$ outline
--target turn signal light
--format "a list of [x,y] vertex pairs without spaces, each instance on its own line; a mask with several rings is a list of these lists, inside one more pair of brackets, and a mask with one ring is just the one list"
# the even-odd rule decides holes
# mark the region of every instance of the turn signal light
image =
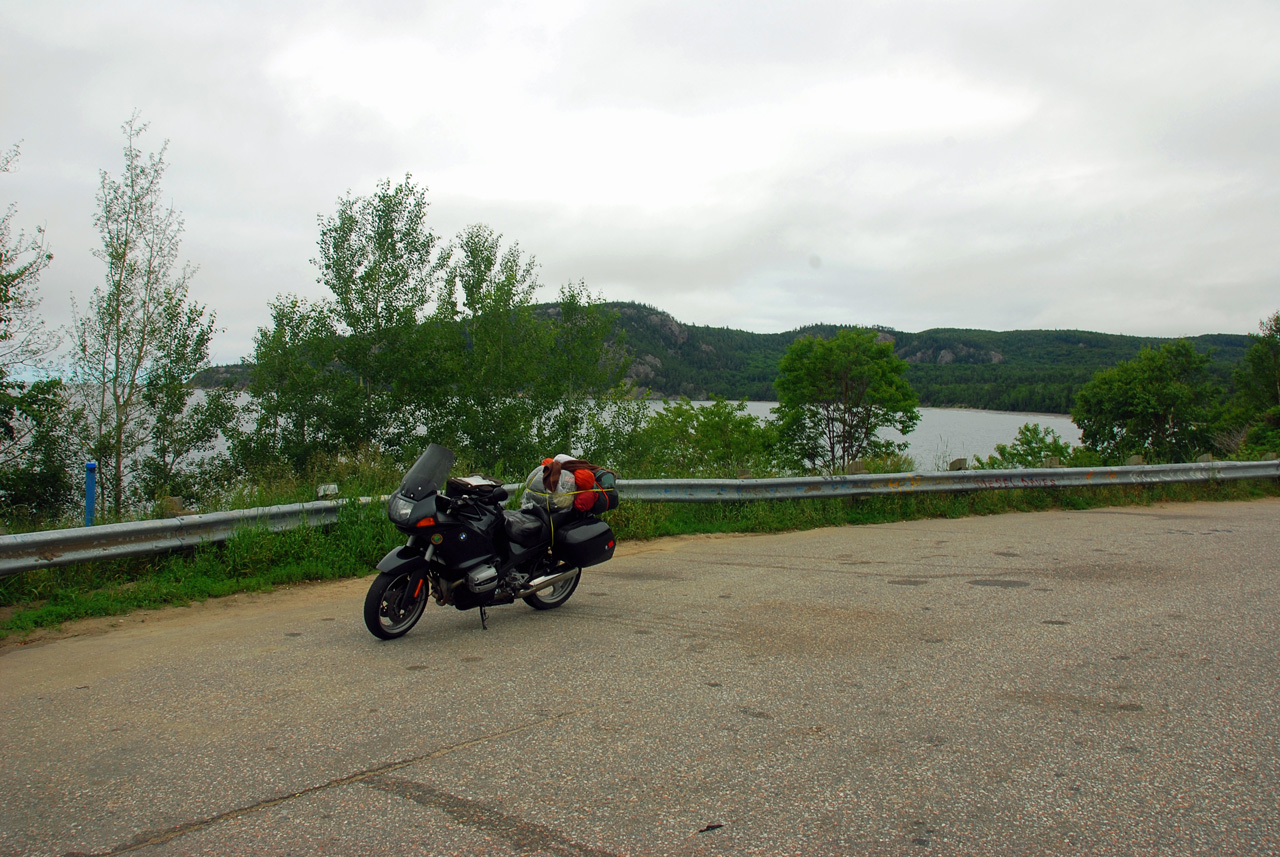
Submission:
[[428,517],[419,521],[415,526],[419,528],[435,526],[436,525],[436,521],[434,517]]

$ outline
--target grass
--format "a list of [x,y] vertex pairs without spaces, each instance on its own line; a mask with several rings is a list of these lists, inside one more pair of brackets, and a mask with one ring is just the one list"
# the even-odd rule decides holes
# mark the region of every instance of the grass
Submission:
[[[326,529],[301,528],[276,534],[257,529],[239,533],[222,546],[167,556],[72,566],[27,572],[0,580],[0,639],[83,618],[122,615],[140,609],[150,609],[303,582],[368,575],[383,555],[403,540],[386,519],[381,503],[363,507],[350,503],[333,526]],[[900,494],[848,499],[796,500],[709,504],[625,504],[607,516],[620,541],[699,533],[771,533],[831,526],[1063,509],[1077,509],[1204,500],[1231,501],[1280,496],[1280,483],[1271,480],[1094,488],[987,491],[956,494]]]
[[1165,484],[1092,488],[994,490],[953,494],[927,493],[870,496],[858,498],[710,504],[626,504],[611,514],[610,523],[620,539],[645,539],[696,533],[766,533],[810,529],[818,527],[869,524],[933,518],[952,518],[1054,509],[1078,509],[1204,500],[1241,500],[1280,496],[1280,482],[1245,480],[1221,483]]
[[275,533],[262,529],[244,530],[220,546],[166,556],[77,565],[28,572],[0,580],[0,640],[12,633],[22,634],[82,618],[125,614],[137,610],[179,605],[240,592],[263,591],[300,582],[365,576],[385,553],[402,541],[399,535],[387,521],[380,503],[363,508],[349,503],[332,526],[325,529],[306,527]]

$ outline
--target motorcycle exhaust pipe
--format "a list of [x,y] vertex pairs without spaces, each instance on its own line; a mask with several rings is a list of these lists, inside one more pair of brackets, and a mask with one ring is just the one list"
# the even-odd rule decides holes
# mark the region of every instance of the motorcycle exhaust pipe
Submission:
[[523,598],[571,577],[581,571],[577,567],[567,571],[548,577],[530,583],[528,588],[518,593],[516,597]]

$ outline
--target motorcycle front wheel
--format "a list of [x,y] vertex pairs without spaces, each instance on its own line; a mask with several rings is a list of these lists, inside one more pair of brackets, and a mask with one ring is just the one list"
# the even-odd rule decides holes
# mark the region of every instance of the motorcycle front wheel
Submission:
[[[581,574],[581,570],[577,569],[575,574],[547,588],[538,591],[523,598],[524,602],[535,609],[542,610],[554,609],[565,603],[577,588]],[[569,570],[561,567],[557,573]]]
[[369,631],[376,637],[386,640],[398,638],[408,632],[423,614],[429,595],[429,587],[425,579],[421,579],[416,593],[405,593],[411,581],[410,573],[380,573],[368,591],[364,606],[364,620]]

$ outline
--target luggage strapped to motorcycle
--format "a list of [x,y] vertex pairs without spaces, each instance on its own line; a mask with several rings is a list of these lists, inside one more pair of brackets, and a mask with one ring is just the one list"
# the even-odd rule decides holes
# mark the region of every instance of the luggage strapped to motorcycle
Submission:
[[[557,496],[574,498],[572,507],[564,512],[576,510],[581,514],[598,514],[618,507],[619,501],[616,485],[617,475],[614,471],[577,459],[562,460],[546,459],[542,467],[533,471],[526,485],[525,498],[536,498],[530,503],[545,511],[550,528],[552,544],[555,544],[556,517],[561,512],[553,507],[553,498]],[[561,472],[569,472],[575,474],[575,483],[581,486],[587,479],[578,480],[578,472],[590,473],[589,485],[569,491],[546,490],[547,485],[559,487]],[[578,497],[589,494],[595,497],[589,508],[578,504]],[[532,486],[538,475],[544,490],[540,491]]]

